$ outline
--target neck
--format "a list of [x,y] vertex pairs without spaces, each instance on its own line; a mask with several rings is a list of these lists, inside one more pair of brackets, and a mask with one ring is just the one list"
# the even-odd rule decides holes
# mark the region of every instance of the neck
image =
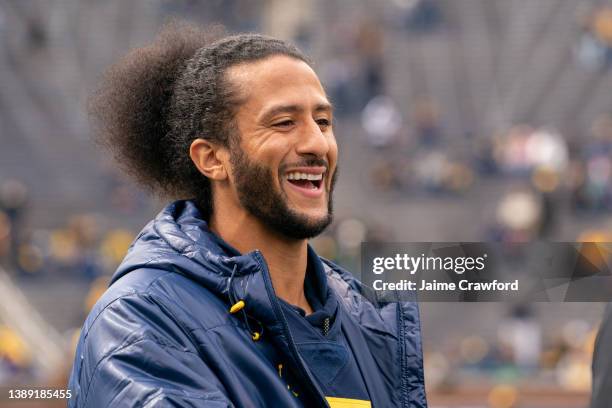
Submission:
[[307,263],[307,239],[295,240],[289,239],[273,231],[249,214],[243,212],[239,216],[226,214],[222,211],[213,212],[209,224],[210,229],[241,253],[246,253],[257,249],[262,253],[267,263],[275,293],[279,297],[289,303],[300,307],[308,313],[313,312],[306,299],[304,291],[304,285]]

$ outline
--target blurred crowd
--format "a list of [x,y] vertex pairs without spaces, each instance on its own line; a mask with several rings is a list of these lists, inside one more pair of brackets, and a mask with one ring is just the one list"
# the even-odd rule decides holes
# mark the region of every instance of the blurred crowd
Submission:
[[608,4],[604,4],[594,8],[586,10],[581,17],[580,25],[581,33],[576,50],[577,57],[579,61],[585,68],[592,69],[609,69],[612,65],[612,6]]
[[541,322],[542,316],[538,316],[533,309],[525,305],[517,305],[509,309],[508,314],[499,320],[496,336],[486,337],[478,334],[461,337],[451,337],[435,350],[425,350],[425,374],[429,387],[439,393],[450,393],[462,389],[485,389],[488,403],[490,407],[508,408],[519,407],[521,394],[527,389],[555,389],[570,393],[581,392],[586,394],[590,391],[591,379],[591,361],[597,329],[585,320],[579,319],[570,320],[554,330],[543,332]]
[[[73,352],[73,342],[83,319],[106,288],[111,274],[123,258],[136,232],[125,228],[108,228],[102,216],[95,214],[76,214],[71,216],[62,224],[55,228],[45,229],[32,225],[28,217],[28,209],[37,204],[29,202],[27,186],[14,178],[0,184],[0,274],[2,289],[11,291],[11,298],[2,298],[3,302],[14,302],[24,296],[17,293],[18,285],[51,286],[55,288],[63,283],[78,282],[78,288],[86,288],[84,293],[67,293],[63,289],[58,295],[75,297],[81,306],[76,312],[62,318],[65,324],[71,327],[60,339],[58,346],[71,356]],[[0,315],[0,384],[29,384],[41,380],[47,383],[51,381],[64,387],[70,358],[62,365],[52,370],[50,379],[37,360],[31,341],[15,327],[4,323],[3,315],[7,309],[2,308]],[[117,200],[118,209],[129,211],[132,207],[133,199],[137,199],[138,193],[133,198]],[[40,311],[54,314],[52,306],[50,311]],[[60,302],[70,299],[55,299]]]
[[[124,228],[108,228],[102,215],[92,213],[75,214],[68,217],[63,225],[48,229],[37,228],[26,221],[28,210],[32,204],[28,200],[28,190],[26,185],[15,179],[11,179],[0,185],[0,264],[17,276],[24,278],[31,278],[52,276],[61,279],[81,279],[91,281],[114,270],[123,257],[135,234],[134,231]],[[142,194],[126,191],[127,187],[121,183],[114,191],[109,200],[118,212],[122,210],[131,213],[136,212],[135,203]]]
[[29,350],[22,338],[18,333],[9,326],[0,324],[0,384],[23,384],[31,383],[33,378],[35,378],[35,371],[32,365],[31,356],[32,350]]
[[[402,134],[398,124],[396,137],[382,143],[379,134],[373,134],[370,143],[378,159],[371,167],[372,184],[377,190],[402,192],[408,195],[425,194],[442,199],[468,195],[478,188],[481,180],[496,180],[509,186],[503,197],[491,197],[498,201],[496,220],[489,220],[490,227],[482,239],[521,241],[551,237],[561,217],[609,216],[612,212],[612,115],[605,113],[599,116],[583,138],[571,140],[553,128],[538,128],[525,124],[515,125],[488,138],[478,138],[465,134],[462,145],[471,147],[466,151],[453,151],[444,144],[435,142],[440,136],[437,109],[429,102],[416,105],[415,114],[406,134]],[[602,231],[611,229],[611,225],[602,225]],[[390,113],[377,116],[391,118]],[[375,109],[388,109],[381,105]]]

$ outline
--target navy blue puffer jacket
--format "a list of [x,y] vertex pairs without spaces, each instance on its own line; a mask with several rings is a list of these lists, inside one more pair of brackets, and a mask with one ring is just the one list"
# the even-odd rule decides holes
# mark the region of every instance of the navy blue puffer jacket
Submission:
[[[73,395],[69,407],[327,407],[338,402],[328,401],[320,390],[311,367],[307,366],[294,341],[273,288],[265,261],[259,251],[241,255],[208,230],[196,207],[190,201],[178,201],[169,205],[140,233],[114,276],[110,287],[93,308],[82,329],[70,380]],[[360,294],[360,284],[347,272],[322,259],[329,285],[339,300],[337,318],[363,378],[373,407],[426,408],[418,309],[415,303],[391,303],[377,307]],[[231,314],[227,311],[237,298],[245,301],[244,313]],[[278,371],[279,360],[292,375],[292,385]],[[253,331],[261,332],[260,340],[253,341]],[[299,396],[291,390],[300,388]]]

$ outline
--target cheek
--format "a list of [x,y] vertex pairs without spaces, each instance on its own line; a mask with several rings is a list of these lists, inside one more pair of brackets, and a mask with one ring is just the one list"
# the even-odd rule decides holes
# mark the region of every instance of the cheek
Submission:
[[264,153],[262,150],[262,159],[265,160],[265,165],[270,167],[274,173],[278,174],[280,168],[283,164],[291,162],[292,152],[291,146],[288,142],[279,141],[274,143],[270,143],[266,148]]
[[282,164],[286,162],[286,157],[283,152],[268,152],[271,153],[261,157],[262,161],[260,163],[261,165],[266,167],[271,177],[273,182],[277,185],[282,188],[283,178],[282,180],[281,169]]
[[270,140],[268,139],[261,143],[257,144],[252,144],[245,146],[244,150],[248,152],[249,158],[256,164],[270,168],[273,173],[278,174],[279,165],[282,163],[287,153],[287,149],[284,143],[280,141]]

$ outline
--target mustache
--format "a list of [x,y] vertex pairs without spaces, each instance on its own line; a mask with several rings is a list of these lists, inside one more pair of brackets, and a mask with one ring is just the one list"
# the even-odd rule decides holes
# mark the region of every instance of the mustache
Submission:
[[326,160],[319,158],[309,158],[297,162],[289,163],[281,165],[279,169],[281,173],[286,171],[287,169],[297,167],[325,167],[327,173],[329,169],[329,164]]

